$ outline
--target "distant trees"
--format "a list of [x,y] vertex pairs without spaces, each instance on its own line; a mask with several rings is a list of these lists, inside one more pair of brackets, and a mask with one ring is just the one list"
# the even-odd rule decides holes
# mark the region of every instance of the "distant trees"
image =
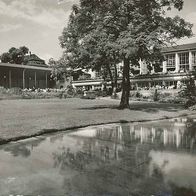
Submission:
[[50,58],[48,63],[49,65],[52,69],[51,75],[56,81],[64,78],[64,76],[70,76],[71,74],[72,68],[71,70],[69,65],[68,67],[68,63],[62,58],[61,58],[58,60],[56,60],[52,58]]
[[26,46],[22,46],[18,48],[13,47],[9,49],[9,51],[4,53],[0,56],[1,62],[6,63],[22,64],[26,64],[25,55],[28,54],[29,50]]
[[120,105],[121,108],[129,108],[130,77],[130,67],[133,65],[139,65],[139,60],[144,60],[148,66],[152,62],[162,59],[161,48],[167,44],[172,44],[175,40],[185,36],[192,36],[192,25],[178,16],[172,18],[166,16],[166,11],[174,8],[180,11],[183,7],[183,0],[80,0],[79,6],[73,6],[69,21],[68,26],[64,28],[60,41],[62,47],[65,55],[69,54],[67,62],[70,66],[74,67],[91,68],[95,70],[101,67],[105,67],[109,70],[119,62],[123,61],[122,95]]

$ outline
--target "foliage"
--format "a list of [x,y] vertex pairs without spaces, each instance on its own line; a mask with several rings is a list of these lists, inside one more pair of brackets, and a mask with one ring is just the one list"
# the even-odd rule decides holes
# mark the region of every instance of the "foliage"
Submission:
[[111,64],[115,64],[122,61],[124,62],[123,72],[121,106],[122,108],[129,107],[129,99],[130,81],[129,79],[130,65],[139,65],[139,60],[145,60],[148,66],[152,62],[156,62],[162,60],[161,49],[167,43],[172,44],[175,40],[185,36],[192,36],[192,25],[181,18],[177,16],[173,18],[166,16],[166,11],[174,8],[178,10],[181,10],[183,6],[183,0],[177,0],[111,0],[80,0],[80,4],[78,6],[74,5],[70,17],[68,25],[63,31],[60,41],[61,45],[65,49],[65,54],[69,54],[68,60],[72,67],[82,67],[97,69],[103,66],[110,67],[111,69]]
[[28,54],[29,50],[26,46],[22,46],[18,48],[13,47],[9,49],[9,51],[4,53],[0,56],[1,62],[6,63],[22,64],[26,64],[25,61],[25,55]]
[[158,101],[159,99],[160,94],[159,94],[157,89],[156,88],[153,94],[153,101]]
[[96,92],[94,91],[88,91],[86,92],[85,93],[83,96],[80,97],[83,99],[95,99],[96,97]]
[[73,96],[76,94],[76,90],[74,89],[73,84],[72,86],[71,84],[67,86],[66,92],[68,95]]
[[67,76],[70,76],[71,75],[71,71],[72,71],[69,67],[66,60],[62,58],[58,59],[60,60],[55,60],[52,58],[50,58],[48,63],[51,68],[52,68],[51,77],[53,77],[56,81],[59,80],[63,79]]
[[194,79],[190,77],[188,83],[187,82],[186,87],[179,92],[179,96],[183,98],[186,98],[187,100],[185,104],[186,107],[189,107],[195,104],[196,104],[196,88],[195,84]]

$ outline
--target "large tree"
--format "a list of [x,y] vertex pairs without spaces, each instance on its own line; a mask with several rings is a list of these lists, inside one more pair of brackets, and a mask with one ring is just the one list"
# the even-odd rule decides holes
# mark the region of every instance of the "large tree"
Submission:
[[[125,108],[129,107],[130,75],[130,66],[135,65],[139,65],[140,60],[144,61],[149,64],[158,60],[158,59],[162,59],[161,48],[167,44],[171,44],[175,42],[175,40],[185,36],[192,36],[192,25],[178,16],[171,18],[166,15],[167,11],[171,9],[177,9],[180,11],[183,7],[183,0],[80,0],[79,6],[73,6],[73,7],[68,26],[64,30],[60,39],[61,45],[65,50],[67,52],[71,54],[76,65],[82,66],[86,65],[93,66],[98,63],[97,59],[103,59],[104,55],[110,62],[115,62],[115,58],[123,62],[122,95],[120,105],[121,108]],[[94,43],[90,40],[98,33],[104,36],[105,40],[98,37],[96,41],[94,38]],[[97,49],[100,44],[101,52]],[[98,55],[101,58],[97,58]]]
[[1,62],[6,63],[24,64],[25,62],[25,55],[28,54],[29,50],[26,46],[22,46],[18,48],[13,47],[9,49],[9,51],[4,53],[0,56]]

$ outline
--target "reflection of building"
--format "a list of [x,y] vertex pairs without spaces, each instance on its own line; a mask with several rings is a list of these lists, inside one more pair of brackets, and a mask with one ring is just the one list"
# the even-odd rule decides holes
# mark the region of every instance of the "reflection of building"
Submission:
[[0,86],[2,86],[6,88],[19,87],[24,89],[25,88],[32,88],[33,86],[37,88],[46,88],[51,87],[54,85],[54,81],[50,79],[51,69],[44,63],[46,62],[35,55],[33,54],[27,58],[27,64],[25,65],[6,63],[0,63]]
[[[165,195],[166,193],[171,195],[182,187],[188,192],[191,184],[191,189],[195,184],[195,158],[194,154],[196,151],[189,151],[191,138],[195,140],[195,134],[189,136],[190,128],[187,128],[187,124],[192,122],[186,118],[167,121],[152,122],[135,124],[127,124],[115,125],[115,124],[84,128],[68,134],[73,140],[63,141],[63,145],[73,145],[66,151],[64,147],[62,152],[57,154],[55,161],[59,161],[62,170],[64,170],[67,178],[67,166],[75,171],[81,171],[80,175],[76,175],[76,182],[85,182],[85,190],[92,190],[92,187],[96,187],[96,190],[105,190],[101,192],[110,193],[111,190],[115,190],[115,194],[122,195],[130,195],[131,193],[139,195],[155,195],[158,193]],[[77,183],[77,188],[81,191],[80,187],[84,188]],[[182,144],[186,140],[186,145]],[[172,186],[169,185],[172,181]],[[117,186],[117,189],[112,188]]]

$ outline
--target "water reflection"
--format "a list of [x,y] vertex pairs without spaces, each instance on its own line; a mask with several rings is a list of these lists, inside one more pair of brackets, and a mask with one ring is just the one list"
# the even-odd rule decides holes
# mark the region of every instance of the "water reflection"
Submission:
[[[0,153],[0,163],[3,169],[0,173],[0,192],[12,194],[14,193],[21,194],[62,195],[122,195],[146,196],[150,195],[163,196],[189,196],[196,195],[196,170],[195,166],[196,160],[196,124],[193,119],[187,118],[181,118],[164,121],[143,123],[121,124],[115,124],[91,127],[68,133],[62,133],[53,135],[43,138],[16,143],[11,145],[1,146]],[[9,180],[3,180],[11,177],[17,180],[12,180],[12,188],[7,186]],[[6,166],[3,164],[8,164],[10,171],[6,170]],[[15,167],[10,167],[12,161]],[[28,174],[23,176],[23,172]],[[36,175],[33,174],[36,170]]]
[[12,145],[0,146],[0,150],[2,149],[7,152],[13,155],[14,156],[20,156],[25,158],[26,156],[26,158],[30,156],[31,155],[31,151],[36,147],[40,145],[39,144],[45,140],[45,138],[38,137],[40,138],[32,139],[34,140],[30,139],[29,141],[27,140],[24,142],[20,143],[20,145],[19,145],[16,143]]

